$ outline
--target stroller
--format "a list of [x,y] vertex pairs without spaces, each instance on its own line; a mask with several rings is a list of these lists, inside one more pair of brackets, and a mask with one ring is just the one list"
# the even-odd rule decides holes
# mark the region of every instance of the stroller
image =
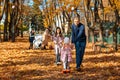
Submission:
[[37,49],[41,47],[43,41],[42,40],[43,38],[41,34],[37,34],[36,33],[35,38],[33,42],[33,49]]

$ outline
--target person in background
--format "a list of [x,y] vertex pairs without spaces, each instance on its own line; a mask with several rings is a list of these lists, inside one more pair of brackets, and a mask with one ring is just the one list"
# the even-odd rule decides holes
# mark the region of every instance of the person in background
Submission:
[[69,28],[69,24],[67,22],[64,27],[64,37],[69,37],[70,38],[71,37],[71,33]]
[[65,73],[69,73],[70,71],[70,63],[72,60],[72,53],[71,55],[72,51],[72,46],[71,46],[69,37],[65,37],[64,40],[63,47],[62,45],[61,52],[61,60],[63,63],[63,68],[64,68],[62,72]]
[[74,17],[74,23],[72,25],[72,43],[74,43],[76,51],[76,69],[74,70],[81,71],[81,66],[84,54],[86,45],[86,41],[85,28],[83,24],[81,22],[80,24],[80,19],[77,15],[77,17]]
[[52,40],[52,38],[49,32],[49,28],[48,30],[47,28],[43,34],[43,38],[42,42],[43,40],[41,47],[41,49],[46,49],[46,46],[48,46],[48,42]]
[[61,48],[62,44],[63,38],[60,27],[57,27],[56,30],[54,37],[53,35],[54,48],[56,56],[56,63],[57,65],[61,64],[60,57]]
[[35,30],[33,28],[30,32],[29,40],[30,44],[29,49],[33,49],[33,42],[35,35]]

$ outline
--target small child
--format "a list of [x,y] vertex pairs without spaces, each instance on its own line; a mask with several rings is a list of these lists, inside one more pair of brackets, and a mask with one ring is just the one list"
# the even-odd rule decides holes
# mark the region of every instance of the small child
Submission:
[[71,51],[72,51],[71,47],[72,47],[70,43],[70,39],[67,37],[65,37],[64,40],[63,47],[62,45],[61,52],[61,60],[63,63],[63,69],[64,67],[63,73],[69,73],[70,72],[70,68],[69,64],[72,60],[72,58]]

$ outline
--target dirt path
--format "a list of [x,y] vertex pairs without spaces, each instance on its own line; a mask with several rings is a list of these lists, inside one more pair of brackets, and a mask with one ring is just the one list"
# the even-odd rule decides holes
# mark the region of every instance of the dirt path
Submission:
[[63,74],[61,73],[62,69],[62,65],[58,66],[57,67],[54,63],[55,59],[55,55],[53,50],[28,50],[29,45],[28,38],[29,37],[26,37],[22,38],[18,37],[16,42],[13,43],[9,42],[4,42],[0,43],[0,80],[120,80],[120,51],[116,53],[100,53],[102,54],[93,53],[89,47],[86,48],[86,51],[83,62],[83,67],[81,72],[78,72],[74,71],[75,65],[75,54],[73,50],[72,58],[73,56],[73,61],[70,66],[71,66],[71,73],[67,74]]

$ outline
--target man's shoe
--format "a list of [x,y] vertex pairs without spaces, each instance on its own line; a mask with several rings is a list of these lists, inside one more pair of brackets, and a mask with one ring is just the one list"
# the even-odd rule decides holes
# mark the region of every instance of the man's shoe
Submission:
[[80,68],[83,68],[83,65],[81,64]]
[[76,71],[80,72],[81,70],[81,68],[76,68]]

